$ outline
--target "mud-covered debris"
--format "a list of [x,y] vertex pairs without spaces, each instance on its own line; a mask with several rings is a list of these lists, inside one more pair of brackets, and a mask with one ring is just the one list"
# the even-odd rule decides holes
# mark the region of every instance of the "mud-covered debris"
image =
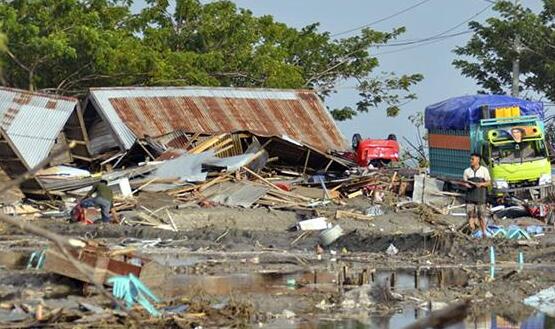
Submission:
[[390,244],[386,250],[386,254],[390,255],[388,256],[393,256],[399,253],[398,247],[397,249],[395,246],[396,245]]
[[329,246],[342,236],[344,233],[343,229],[338,225],[336,225],[331,228],[325,230],[321,232],[319,237],[321,241],[324,246]]
[[381,206],[382,205],[373,205],[365,210],[365,214],[368,216],[379,216],[384,215],[384,212]]
[[551,316],[555,316],[555,286],[542,290],[536,294],[531,296],[524,299],[523,303]]
[[295,313],[287,309],[282,312],[282,316],[286,318],[286,319],[290,319],[296,317],[296,314]]
[[331,228],[331,224],[326,221],[328,220],[324,217],[317,217],[319,218],[314,218],[301,221],[297,224],[299,230],[305,231],[324,230],[328,228]]
[[0,308],[0,323],[15,322],[23,321],[32,317],[32,314],[26,313],[23,309],[19,307],[14,305],[14,307],[13,308],[8,310]]

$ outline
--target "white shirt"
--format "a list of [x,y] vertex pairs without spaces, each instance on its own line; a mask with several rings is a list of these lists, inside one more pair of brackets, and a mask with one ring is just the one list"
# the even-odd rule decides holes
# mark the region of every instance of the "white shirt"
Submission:
[[466,182],[467,181],[471,178],[483,178],[486,182],[491,181],[490,175],[488,169],[485,167],[481,166],[475,171],[470,167],[464,170],[463,178]]

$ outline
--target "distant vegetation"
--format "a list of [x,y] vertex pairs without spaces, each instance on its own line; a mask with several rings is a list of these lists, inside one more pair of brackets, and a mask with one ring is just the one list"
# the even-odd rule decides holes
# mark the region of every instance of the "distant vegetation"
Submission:
[[360,96],[355,107],[330,111],[338,119],[346,119],[377,106],[384,106],[390,115],[397,115],[400,104],[416,97],[409,89],[423,77],[419,74],[400,75],[388,74],[377,76],[374,72],[379,66],[378,60],[368,52],[371,45],[386,43],[405,31],[402,27],[386,33],[363,28],[356,36],[335,40],[327,33],[319,32],[317,23],[298,30],[275,21],[272,16],[255,17],[250,11],[238,8],[230,1],[213,1],[202,4],[197,0],[177,0],[174,8],[167,0],[147,1],[147,7],[134,16],[131,11],[131,1],[102,0],[0,0],[0,28],[7,37],[7,48],[1,57],[3,68],[2,83],[7,86],[67,95],[81,96],[90,86],[117,86],[190,85],[281,88],[314,88],[323,98],[336,91],[338,83],[347,79],[355,80]]
[[471,21],[470,26],[474,33],[473,37],[465,46],[456,48],[455,53],[461,57],[454,61],[454,65],[465,75],[474,78],[484,91],[498,94],[509,93],[512,83],[512,63],[515,58],[520,58],[520,76],[522,96],[527,97],[527,91],[547,96],[551,101],[555,101],[555,0],[543,0],[543,10],[537,14],[528,9],[521,6],[517,6],[511,1],[498,1],[494,7],[499,13],[499,17],[491,17],[483,24]]

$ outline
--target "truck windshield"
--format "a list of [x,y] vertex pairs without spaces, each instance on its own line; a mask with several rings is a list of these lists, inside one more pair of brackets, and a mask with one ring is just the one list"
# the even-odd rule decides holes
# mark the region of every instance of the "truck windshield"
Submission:
[[524,141],[520,143],[509,143],[501,145],[492,145],[492,152],[491,156],[494,161],[500,163],[515,163],[538,160],[547,157],[547,155],[543,141]]

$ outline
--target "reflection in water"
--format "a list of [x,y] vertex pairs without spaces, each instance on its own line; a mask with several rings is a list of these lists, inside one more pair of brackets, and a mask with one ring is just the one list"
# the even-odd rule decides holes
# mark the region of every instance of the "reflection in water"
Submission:
[[[417,319],[421,318],[426,315],[424,312],[407,309],[403,312],[389,317],[372,317],[368,323],[363,323],[356,320],[326,321],[301,323],[295,328],[300,329],[394,329],[403,328]],[[515,322],[500,316],[494,314],[481,316],[474,319],[468,319],[462,323],[451,326],[445,329],[555,329],[555,318],[549,317],[542,313],[536,313],[522,321]]]

